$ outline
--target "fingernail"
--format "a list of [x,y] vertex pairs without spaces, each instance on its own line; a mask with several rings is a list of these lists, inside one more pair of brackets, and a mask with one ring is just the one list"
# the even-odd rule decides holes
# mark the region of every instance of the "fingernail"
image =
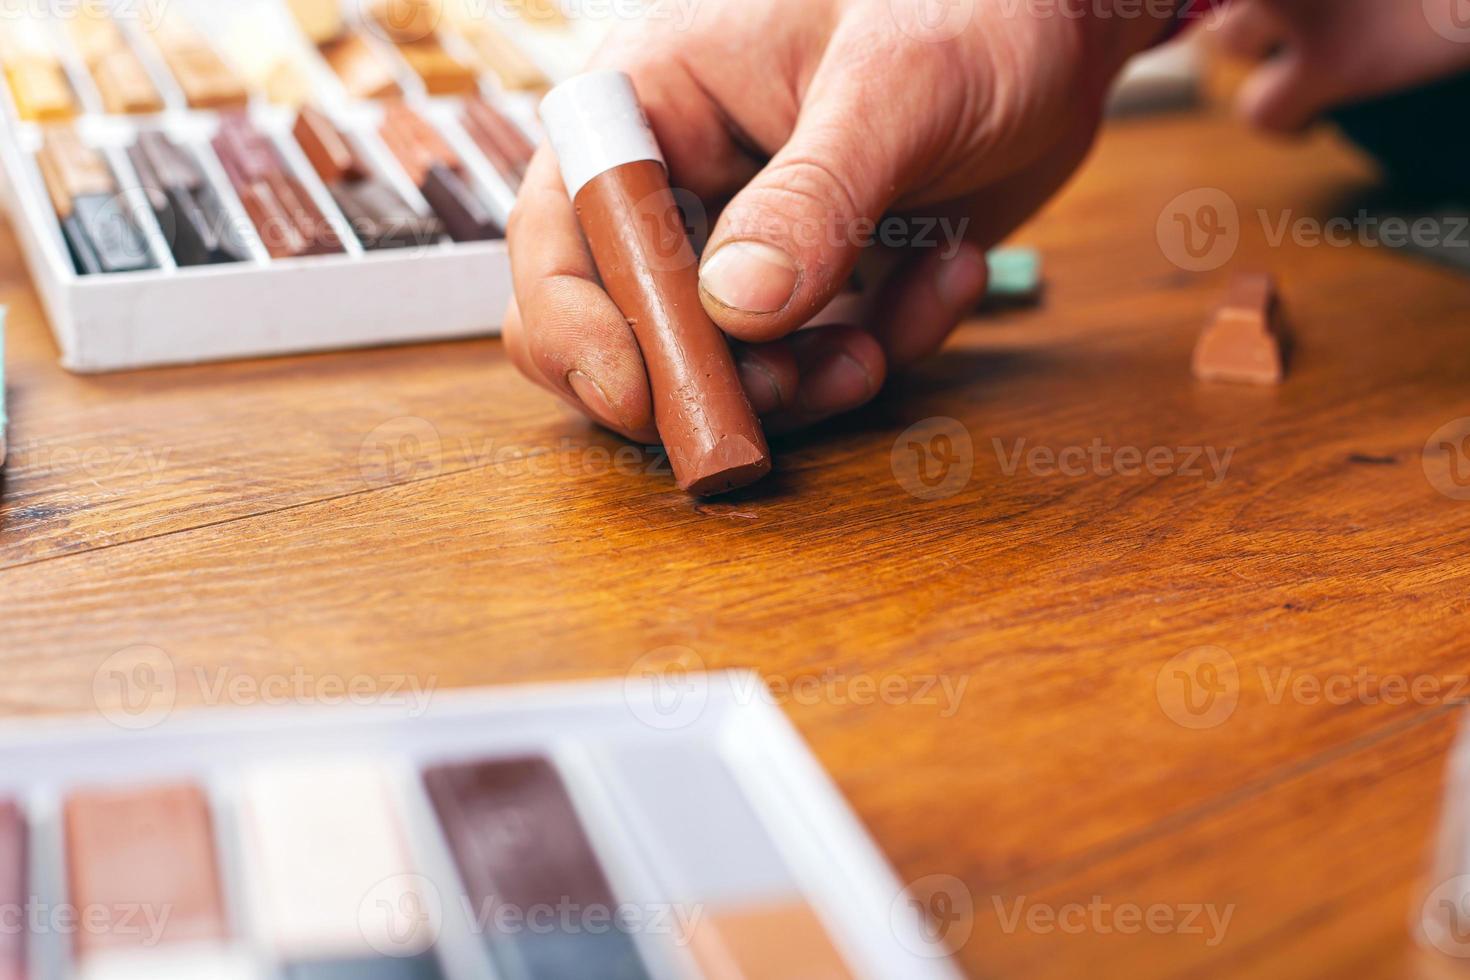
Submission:
[[800,400],[802,411],[812,415],[828,415],[854,408],[870,399],[876,392],[872,379],[863,364],[844,350],[834,350],[822,356],[801,378]]
[[955,310],[967,309],[973,306],[980,300],[987,281],[986,257],[982,249],[966,242],[953,256],[943,260],[937,273],[936,288],[940,299],[949,308]]
[[602,423],[611,427],[617,428],[624,427],[599,384],[584,372],[574,370],[568,373],[567,381],[583,405]]
[[786,307],[796,289],[798,274],[794,261],[783,251],[764,243],[747,241],[735,241],[721,247],[702,267],[700,277],[702,289],[716,302],[735,311],[758,314],[773,313]]
[[737,359],[737,368],[742,385],[750,399],[752,407],[758,415],[770,414],[780,409],[784,404],[779,386],[771,372],[756,361],[742,357]]

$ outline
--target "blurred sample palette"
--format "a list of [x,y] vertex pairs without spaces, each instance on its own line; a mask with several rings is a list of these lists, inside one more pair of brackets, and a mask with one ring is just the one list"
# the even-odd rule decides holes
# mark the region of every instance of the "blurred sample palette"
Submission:
[[0,772],[0,908],[78,910],[74,928],[28,913],[24,932],[0,931],[0,976],[7,980],[266,980],[546,980],[947,978],[956,976],[912,902],[759,682],[750,674],[680,675],[680,691],[630,681],[439,694],[424,706],[227,710],[181,715],[129,732],[100,721],[27,723],[0,730],[0,752],[17,763]]

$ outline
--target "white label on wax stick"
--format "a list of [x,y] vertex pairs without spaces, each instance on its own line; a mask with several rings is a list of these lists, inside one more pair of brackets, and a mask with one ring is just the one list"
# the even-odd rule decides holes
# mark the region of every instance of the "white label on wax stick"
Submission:
[[626,164],[648,160],[665,161],[628,75],[617,71],[598,71],[577,76],[555,87],[543,99],[540,114],[549,139],[558,157],[567,191],[573,198],[592,180],[601,174]]

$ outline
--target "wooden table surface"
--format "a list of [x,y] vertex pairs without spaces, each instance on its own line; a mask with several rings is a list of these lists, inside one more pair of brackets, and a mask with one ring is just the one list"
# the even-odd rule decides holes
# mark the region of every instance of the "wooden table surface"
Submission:
[[[1021,236],[1044,249],[1051,287],[1043,307],[982,318],[858,417],[779,446],[777,476],[744,497],[703,507],[516,377],[495,340],[90,377],[65,374],[9,234],[0,235],[0,300],[11,307],[11,452],[0,515],[0,712],[94,712],[93,676],[112,653],[138,643],[163,649],[179,668],[181,703],[207,701],[196,667],[256,677],[414,677],[441,687],[621,675],[673,645],[710,668],[753,667],[789,689],[785,707],[905,881],[954,892],[974,910],[950,928],[966,970],[978,976],[1395,976],[1427,969],[1409,939],[1470,653],[1470,503],[1434,489],[1427,472],[1450,462],[1423,448],[1440,426],[1470,414],[1470,281],[1383,249],[1270,241],[1281,218],[1327,218],[1371,183],[1370,170],[1326,135],[1301,145],[1266,144],[1221,119],[1188,117],[1117,124],[1081,178]],[[1282,278],[1296,346],[1288,382],[1277,390],[1198,385],[1188,376],[1189,351],[1232,269],[1269,268]],[[1195,274],[1169,261],[1158,221],[1175,196],[1204,187],[1222,190],[1240,210],[1239,250],[1222,270]],[[973,445],[952,495],[928,500],[909,492],[907,427],[950,417]],[[1092,446],[1157,454],[1153,473],[1120,474],[1070,455],[1069,475],[1026,453]]]

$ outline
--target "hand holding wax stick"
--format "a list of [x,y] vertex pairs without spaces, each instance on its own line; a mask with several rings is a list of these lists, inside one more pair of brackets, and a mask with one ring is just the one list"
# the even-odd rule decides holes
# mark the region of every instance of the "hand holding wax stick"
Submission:
[[129,212],[114,173],[101,152],[86,145],[71,127],[51,127],[46,130],[37,163],[79,275],[144,271],[155,267],[146,239]]
[[627,74],[602,70],[576,77],[552,89],[541,105],[541,115],[604,287],[629,322],[648,368],[657,428],[666,448],[679,486],[696,495],[718,494],[753,483],[771,471],[771,460],[762,429],[745,393],[726,338],[705,312],[699,293],[697,262],[669,183],[663,158]]
[[433,209],[443,221],[451,237],[457,242],[496,240],[504,237],[504,231],[469,182],[463,162],[434,127],[401,101],[389,101],[379,134]]
[[127,151],[130,160],[178,265],[184,267],[246,261],[249,255],[232,224],[232,220],[191,152],[173,142],[161,132],[151,131],[139,134],[137,143]]
[[364,247],[371,250],[430,245],[438,241],[445,231],[436,218],[421,215],[363,158],[351,138],[340,130],[323,112],[308,106],[302,109],[293,131],[296,140],[349,222]]
[[231,114],[222,119],[219,131],[212,142],[217,155],[272,258],[289,258],[339,253],[344,251],[341,241],[304,186],[290,173],[270,139],[255,129],[245,114]]

